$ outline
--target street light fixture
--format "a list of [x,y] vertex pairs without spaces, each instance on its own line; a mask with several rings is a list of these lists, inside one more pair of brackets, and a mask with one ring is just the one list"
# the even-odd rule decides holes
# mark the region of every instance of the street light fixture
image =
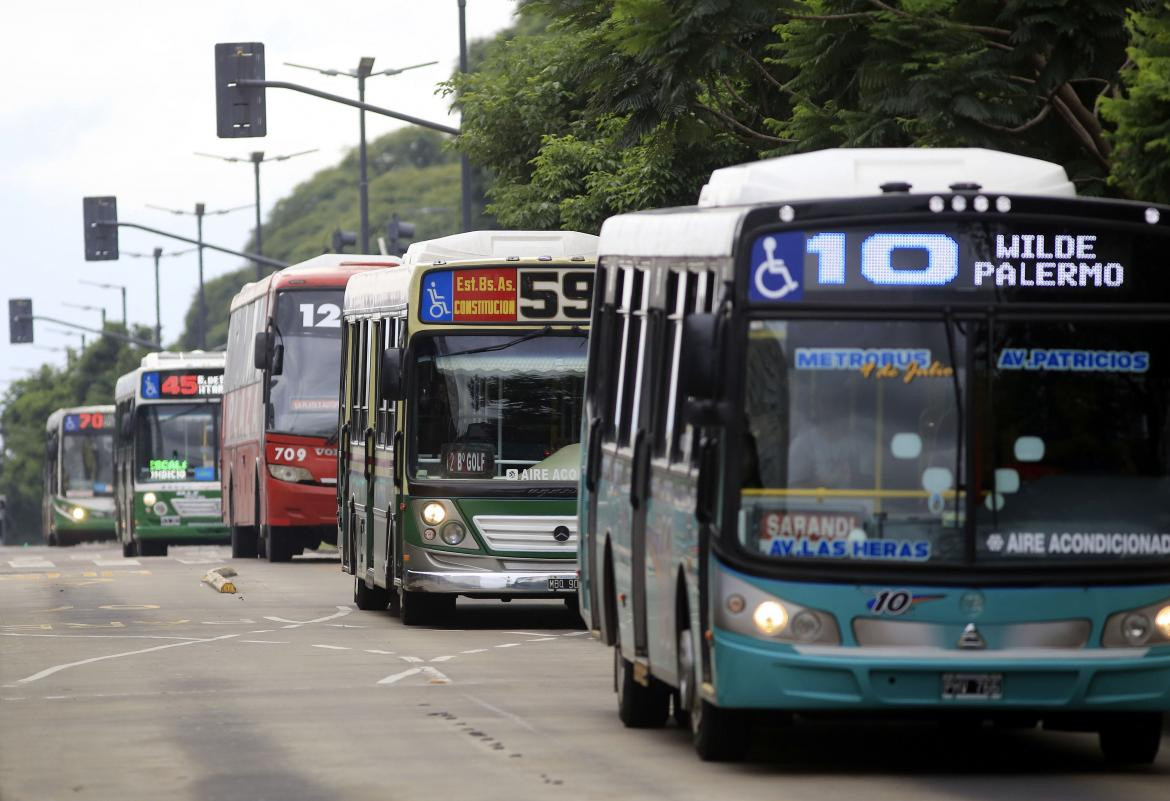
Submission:
[[[287,66],[314,71],[327,76],[345,76],[357,79],[359,101],[365,104],[365,81],[371,77],[396,75],[406,71],[439,63],[433,61],[396,68],[390,68],[376,72],[373,71],[374,57],[361,57],[356,70],[340,70],[316,67],[288,62],[283,62]],[[369,253],[370,232],[369,227],[366,132],[365,125],[365,108],[359,110],[360,137],[359,142],[359,167],[360,231],[361,253]]]
[[252,207],[250,204],[219,210],[207,211],[204,203],[196,203],[193,212],[150,204],[146,204],[148,208],[167,212],[178,215],[192,215],[196,217],[197,223],[197,240],[199,292],[199,318],[198,345],[201,350],[206,348],[207,313],[204,288],[203,243],[203,218],[207,215],[222,215]]
[[122,325],[128,329],[127,306],[127,287],[124,285],[99,282],[79,279],[79,283],[105,289],[117,289],[121,291],[122,313]]
[[160,258],[181,256],[194,251],[196,248],[189,248],[164,254],[162,247],[155,247],[151,254],[143,253],[122,251],[122,255],[128,256],[132,258],[154,258],[156,316],[155,341],[158,348],[162,350],[161,333],[161,313],[159,267]]
[[[282,155],[265,157],[264,151],[253,151],[248,159],[198,152],[194,155],[217,159],[231,163],[251,161],[254,172],[256,232],[256,255],[263,255],[262,246],[261,195],[260,190],[260,164],[267,162],[284,161],[303,155],[318,152],[318,148]],[[260,263],[256,261],[256,275],[257,281],[263,277],[263,269]]]
[[67,307],[88,311],[96,311],[100,312],[101,318],[101,326],[104,330],[106,322],[106,308],[84,304],[78,304],[66,302],[62,302],[61,305]]

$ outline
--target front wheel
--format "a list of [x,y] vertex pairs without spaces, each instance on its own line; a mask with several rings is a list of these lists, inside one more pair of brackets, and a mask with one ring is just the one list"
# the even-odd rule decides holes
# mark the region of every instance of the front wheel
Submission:
[[1161,712],[1122,714],[1106,723],[1099,731],[1099,745],[1107,761],[1117,765],[1151,765],[1157,757],[1163,733],[1162,718]]
[[136,543],[132,540],[122,543],[122,553],[124,558],[132,558],[138,555]]
[[231,557],[236,558],[256,558],[258,551],[257,535],[255,527],[241,526],[231,526]]
[[669,710],[670,694],[665,686],[652,676],[648,677],[649,685],[643,685],[634,679],[634,665],[622,656],[620,645],[614,646],[614,665],[619,717],[623,724],[629,728],[658,728],[665,724]]
[[293,548],[286,533],[273,526],[264,526],[265,536],[264,535],[265,550],[264,554],[268,562],[286,562],[291,561],[293,554]]
[[679,633],[678,654],[680,684],[676,698],[676,718],[681,725],[689,725],[695,750],[702,761],[735,761],[743,758],[749,743],[749,720],[744,712],[718,707],[703,699],[698,682],[698,673],[694,656],[693,642],[688,629]]
[[454,612],[456,597],[452,595],[411,591],[400,588],[398,595],[399,614],[403,624],[409,626],[420,625],[440,621]]
[[355,574],[353,597],[355,606],[360,610],[367,611],[374,611],[385,610],[389,602],[389,594],[387,590],[377,587],[368,587],[363,579]]

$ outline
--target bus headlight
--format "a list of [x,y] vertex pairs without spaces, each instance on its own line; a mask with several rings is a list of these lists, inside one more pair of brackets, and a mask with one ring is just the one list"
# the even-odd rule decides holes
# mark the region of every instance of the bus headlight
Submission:
[[464,540],[466,533],[464,526],[460,523],[455,521],[450,521],[444,526],[441,533],[441,537],[446,544],[452,546],[458,545]]
[[84,521],[88,515],[87,510],[81,507],[73,507],[70,513],[70,515],[74,521],[79,522]]
[[313,480],[312,473],[306,468],[287,465],[273,464],[269,464],[268,469],[271,476],[282,481],[294,483],[309,481]]
[[446,509],[440,504],[436,502],[430,502],[422,507],[421,516],[425,523],[432,526],[437,526],[445,520],[447,515]]
[[146,492],[143,496],[143,502],[146,507],[153,507],[157,500],[157,495],[153,492]]
[[836,618],[831,613],[806,607],[786,599],[776,597],[735,575],[721,572],[713,581],[714,591],[721,600],[714,608],[715,627],[750,637],[805,644],[840,644],[840,633]]
[[1145,607],[1118,612],[1107,618],[1102,635],[1102,646],[1107,647],[1135,647],[1147,645],[1164,645],[1170,643],[1170,598]]

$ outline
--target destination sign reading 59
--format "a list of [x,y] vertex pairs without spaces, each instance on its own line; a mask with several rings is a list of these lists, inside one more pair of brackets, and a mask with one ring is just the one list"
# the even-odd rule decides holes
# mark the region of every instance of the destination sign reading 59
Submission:
[[144,372],[141,377],[141,396],[145,399],[181,399],[207,397],[220,397],[223,392],[223,372],[214,372],[190,370],[188,371],[156,371]]
[[495,267],[487,268],[431,270],[422,277],[419,302],[419,320],[425,323],[459,323],[476,322],[499,323],[525,322],[538,323],[587,323],[590,317],[594,275],[592,270],[539,267]]
[[785,304],[805,302],[875,302],[874,289],[892,301],[984,301],[996,298],[1039,301],[1045,300],[1111,302],[1164,294],[1166,281],[1153,259],[1166,248],[1165,237],[1112,230],[1105,226],[1057,227],[1022,224],[1015,226],[979,223],[957,225],[885,228],[848,228],[767,233],[753,239],[746,287],[749,301],[761,304]]

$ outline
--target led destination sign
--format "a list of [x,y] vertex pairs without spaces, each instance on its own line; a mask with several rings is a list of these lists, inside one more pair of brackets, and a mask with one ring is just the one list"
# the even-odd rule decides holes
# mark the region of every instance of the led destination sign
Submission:
[[775,232],[759,235],[752,241],[746,286],[749,301],[761,304],[787,304],[811,301],[874,300],[874,289],[891,296],[898,291],[900,300],[987,300],[999,297],[1008,299],[1112,302],[1136,298],[1151,301],[1165,298],[1165,278],[1139,269],[1138,261],[1151,261],[1165,248],[1165,239],[1108,230],[1081,230],[977,224],[973,223],[891,230],[867,228]]
[[223,371],[207,371],[191,370],[189,371],[151,371],[142,373],[140,386],[141,396],[145,399],[184,399],[206,397],[221,397],[223,392]]
[[420,320],[425,323],[452,323],[475,322],[500,323],[527,322],[540,323],[563,322],[587,323],[590,315],[594,275],[592,270],[575,269],[569,270],[546,267],[493,267],[488,268],[433,270],[423,276],[418,304]]
[[115,415],[98,412],[65,414],[63,421],[63,430],[67,433],[71,433],[95,431],[95,432],[114,428],[115,422]]

